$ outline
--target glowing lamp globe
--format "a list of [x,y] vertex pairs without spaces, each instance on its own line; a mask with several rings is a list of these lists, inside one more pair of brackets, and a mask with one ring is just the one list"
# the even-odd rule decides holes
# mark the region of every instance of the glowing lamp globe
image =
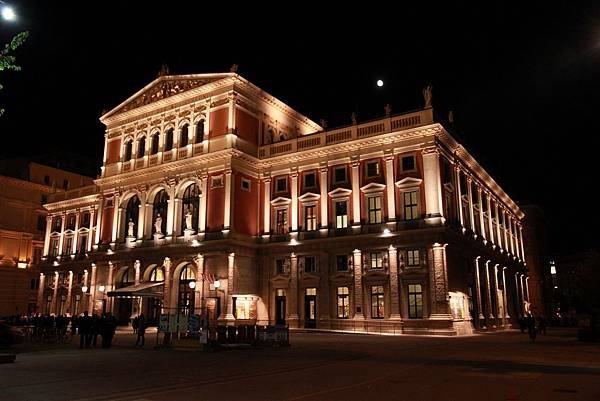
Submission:
[[381,79],[379,80],[378,80],[376,84],[377,84],[378,87],[382,87],[384,83],[383,82]]

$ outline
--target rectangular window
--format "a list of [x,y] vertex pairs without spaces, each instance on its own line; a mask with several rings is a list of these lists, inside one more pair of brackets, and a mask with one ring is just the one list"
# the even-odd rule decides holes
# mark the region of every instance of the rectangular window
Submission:
[[35,247],[33,253],[33,264],[37,265],[38,264],[40,263],[43,249],[38,247]]
[[347,319],[349,316],[349,291],[348,287],[337,287],[337,317],[340,318]]
[[276,234],[281,235],[287,234],[287,209],[280,209],[276,210]]
[[384,291],[383,286],[371,286],[371,318],[380,319],[384,318]]
[[73,237],[66,237],[64,241],[63,253],[61,254],[66,255],[67,255],[71,254],[72,248]]
[[371,252],[370,255],[370,268],[373,269],[379,269],[383,268],[383,253],[381,252]]
[[241,188],[246,191],[250,191],[251,189],[251,181],[245,178],[241,178]]
[[369,224],[377,224],[382,222],[382,216],[381,197],[379,196],[368,197],[368,214]]
[[415,157],[413,156],[404,156],[406,157],[402,157],[401,161],[402,171],[403,172],[413,171],[416,170],[415,165]]
[[53,257],[59,256],[58,255],[59,239],[57,238],[52,238],[50,242],[50,255]]
[[409,310],[409,318],[414,319],[419,319],[423,317],[423,308],[422,289],[421,284],[412,284],[408,286]]
[[317,229],[317,223],[316,225],[317,220],[316,215],[316,206],[312,205],[305,207],[305,230],[308,231],[312,231]]
[[378,160],[373,162],[367,162],[366,165],[366,177],[375,177],[380,175],[380,168]]
[[418,209],[418,191],[411,191],[409,192],[403,192],[403,196],[404,218],[406,220],[414,220],[419,218]]
[[284,178],[277,178],[276,183],[276,192],[286,192],[287,190],[287,178],[283,177]]
[[65,179],[64,181],[63,179],[63,189],[67,190],[69,187],[69,181]]
[[43,205],[47,203],[48,203],[48,199],[47,195],[43,194],[41,196],[41,204]]
[[318,295],[316,293],[316,288],[306,288],[306,295],[309,296],[314,296]]
[[304,187],[307,188],[315,188],[316,186],[316,176],[314,172],[308,172],[310,173],[305,173],[304,178]]
[[285,274],[285,259],[277,259],[276,262],[276,273],[279,274]]
[[335,228],[347,228],[348,226],[347,202],[347,201],[343,200],[345,201],[336,201],[335,204],[336,224]]
[[334,170],[334,184],[343,183],[347,182],[346,166],[341,166],[343,167],[335,167]]
[[82,216],[82,222],[81,226],[84,227],[88,227],[89,229],[90,224],[91,216],[90,212],[84,212]]
[[67,218],[67,222],[66,229],[69,230],[75,230],[76,220],[76,219],[75,215],[69,215]]
[[224,186],[223,181],[223,175],[219,175],[217,176],[211,176],[211,188],[220,188]]
[[407,266],[410,267],[416,267],[420,266],[419,254],[419,250],[408,250],[407,253]]
[[45,175],[44,178],[44,183],[47,185],[51,184],[50,183],[50,177],[49,175]]
[[348,271],[349,266],[351,259],[346,255],[336,255],[336,263],[337,271],[344,272]]
[[84,254],[86,253],[87,243],[87,235],[82,235],[79,237],[78,248],[79,248],[78,251],[79,254]]
[[311,273],[315,273],[316,271],[316,260],[314,256],[308,256],[304,258],[304,272]]

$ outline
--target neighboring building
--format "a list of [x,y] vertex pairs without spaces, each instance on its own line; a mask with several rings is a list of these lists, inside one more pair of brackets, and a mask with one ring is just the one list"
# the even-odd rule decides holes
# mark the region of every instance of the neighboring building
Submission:
[[548,317],[553,316],[553,311],[552,300],[553,302],[552,282],[550,258],[548,250],[547,230],[546,221],[543,211],[539,206],[531,204],[520,205],[525,214],[523,222],[523,236],[525,249],[527,249],[526,262],[529,273],[529,287],[532,306],[531,308],[534,315],[542,315]]
[[584,315],[591,315],[596,321],[596,325],[600,320],[600,295],[597,289],[600,278],[600,253],[595,249],[560,257],[555,260],[554,291],[555,308],[558,316],[563,324],[577,324],[578,318],[584,318]]
[[0,242],[0,316],[28,313],[35,311],[39,273],[38,265],[42,256],[47,213],[43,206],[47,201],[48,196],[63,187],[73,187],[94,184],[90,178],[21,159],[0,160]]
[[161,76],[100,118],[106,126],[104,160],[97,193],[67,192],[52,200],[44,253],[48,263],[43,271],[37,302],[47,312],[113,311],[123,323],[141,310],[153,320],[161,313],[200,313],[205,306],[210,324],[287,324],[299,327],[415,333],[463,334],[478,328],[500,328],[524,313],[529,302],[521,227],[524,213],[460,144],[434,119],[431,108],[327,131],[235,73]]

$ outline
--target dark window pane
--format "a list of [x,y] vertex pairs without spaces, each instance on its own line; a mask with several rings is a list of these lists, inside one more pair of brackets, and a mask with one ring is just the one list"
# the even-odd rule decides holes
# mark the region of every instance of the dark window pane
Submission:
[[414,156],[405,156],[407,157],[402,157],[402,171],[410,171],[415,169],[415,161]]

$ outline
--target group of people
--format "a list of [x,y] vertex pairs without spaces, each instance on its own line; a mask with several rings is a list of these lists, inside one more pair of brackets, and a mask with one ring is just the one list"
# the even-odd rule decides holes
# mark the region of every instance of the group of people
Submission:
[[537,334],[546,334],[547,322],[544,316],[541,315],[537,317],[537,320],[530,311],[527,315],[518,319],[519,326],[522,334],[523,333],[527,332],[531,340],[535,341]]
[[143,313],[133,318],[132,322],[132,326],[134,334],[137,334],[137,337],[135,346],[143,347],[145,343],[145,332],[147,327],[147,323]]
[[72,328],[74,336],[78,332],[80,339],[80,348],[88,348],[92,346],[96,347],[98,335],[100,335],[102,339],[102,348],[110,348],[114,337],[117,325],[116,319],[109,313],[102,314],[102,316],[94,315],[90,317],[88,311],[85,311],[83,316],[75,317],[72,320]]

